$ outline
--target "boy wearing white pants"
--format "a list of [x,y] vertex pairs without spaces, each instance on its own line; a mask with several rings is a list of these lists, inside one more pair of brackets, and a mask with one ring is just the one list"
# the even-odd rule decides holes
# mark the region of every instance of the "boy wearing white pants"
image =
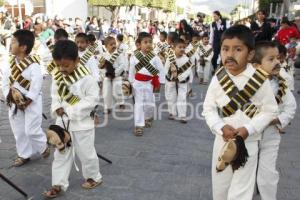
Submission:
[[187,123],[186,117],[187,105],[187,95],[188,83],[191,72],[192,64],[188,57],[185,54],[185,44],[182,39],[178,39],[174,45],[174,51],[175,52],[171,51],[166,61],[165,67],[166,73],[165,95],[168,103],[169,119],[173,120],[174,118],[178,119],[182,123]]
[[95,129],[94,120],[90,114],[99,101],[99,88],[97,82],[90,74],[89,70],[84,66],[80,64],[78,57],[78,50],[75,43],[66,39],[65,41],[58,41],[55,46],[53,53],[53,57],[59,68],[59,73],[56,74],[52,83],[52,98],[51,111],[52,115],[56,117],[56,124],[64,128],[70,133],[72,142],[70,147],[66,147],[65,152],[61,153],[58,149],[55,150],[53,163],[52,164],[52,187],[47,191],[42,194],[49,198],[57,197],[63,190],[66,191],[69,185],[69,176],[73,163],[77,169],[75,161],[75,154],[77,155],[81,163],[83,176],[86,180],[82,185],[83,188],[88,189],[94,188],[102,183],[102,176],[99,170],[99,162],[94,145],[95,133]]
[[137,44],[141,50],[136,50],[133,57],[131,57],[130,64],[129,76],[129,80],[133,80],[132,84],[134,91],[135,102],[134,107],[134,126],[135,124],[134,133],[137,136],[142,136],[144,127],[150,128],[152,125],[154,115],[155,101],[154,95],[153,91],[157,91],[160,87],[159,78],[158,73],[159,75],[160,70],[164,70],[163,65],[159,57],[155,55],[152,51],[152,37],[149,33],[142,32],[138,35]]
[[[241,25],[237,25],[229,28],[223,33],[221,41],[221,56],[224,66],[217,71],[209,86],[203,106],[203,115],[208,125],[215,137],[212,162],[212,188],[214,200],[252,200],[255,183],[255,177],[257,165],[258,141],[261,137],[262,132],[272,120],[276,117],[278,108],[272,90],[270,83],[265,72],[254,68],[249,62],[253,59],[255,41],[251,30],[245,26]],[[234,170],[229,166],[223,171],[217,172],[216,167],[221,149],[229,139],[235,139],[237,135],[243,139],[249,156],[247,161],[244,166]]]
[[125,55],[121,49],[117,49],[117,46],[115,38],[108,36],[105,40],[105,46],[107,51],[103,53],[102,58],[100,58],[100,67],[103,79],[103,88],[102,92],[104,101],[104,108],[105,112],[109,114],[113,108],[114,102],[119,105],[120,109],[124,109],[125,105],[124,96],[122,90],[122,76],[124,75],[126,68],[126,63],[127,63]]
[[[50,149],[48,148],[46,136],[41,127],[42,121],[42,95],[41,91],[43,79],[38,57],[29,55],[34,45],[34,36],[32,32],[25,30],[18,30],[13,35],[11,46],[11,52],[13,56],[11,59],[9,64],[3,68],[3,76],[2,85],[3,93],[9,106],[9,121],[16,141],[17,157],[14,161],[14,166],[20,166],[26,163],[30,160],[30,157],[38,153],[44,157],[48,157],[50,153]],[[19,98],[13,94],[18,93]],[[24,97],[23,101],[17,100]]]
[[262,133],[262,138],[259,142],[259,157],[257,173],[257,183],[259,192],[262,200],[276,200],[277,188],[279,180],[279,174],[276,168],[276,164],[281,137],[279,133],[283,131],[283,128],[287,126],[293,118],[295,114],[297,105],[294,97],[287,84],[286,80],[280,76],[280,62],[278,59],[278,50],[276,44],[272,42],[261,42],[256,44],[254,62],[257,68],[259,67],[268,73],[270,81],[279,109],[279,114]]
[[213,56],[213,52],[212,47],[208,42],[209,42],[209,38],[208,34],[204,34],[202,37],[202,43],[203,44],[199,45],[199,52],[200,58],[199,65],[197,69],[197,71],[199,79],[199,83],[202,84],[208,84],[208,83],[210,79],[211,71],[212,67],[211,60]]

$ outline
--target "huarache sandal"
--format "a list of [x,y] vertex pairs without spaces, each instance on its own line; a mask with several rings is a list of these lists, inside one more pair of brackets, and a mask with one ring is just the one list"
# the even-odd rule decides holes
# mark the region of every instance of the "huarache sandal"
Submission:
[[145,122],[145,128],[149,128],[152,127],[153,122],[153,118],[149,118],[151,119],[146,119]]
[[104,181],[101,180],[97,182],[90,178],[86,180],[87,181],[83,183],[82,186],[84,189],[92,189],[96,187],[102,183]]
[[137,136],[142,136],[143,134],[143,127],[135,127],[134,131],[134,135]]
[[61,192],[62,191],[61,186],[57,185],[53,185],[55,186],[52,186],[49,190],[42,193],[43,195],[44,196],[48,198],[56,198]]
[[30,158],[24,159],[26,158],[18,157],[14,160],[13,166],[16,167],[18,167],[23,165],[30,161]]

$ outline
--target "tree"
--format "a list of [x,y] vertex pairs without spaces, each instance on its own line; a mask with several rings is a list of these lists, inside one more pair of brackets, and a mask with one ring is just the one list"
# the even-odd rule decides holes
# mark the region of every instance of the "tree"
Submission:
[[4,0],[0,0],[0,7],[4,5]]

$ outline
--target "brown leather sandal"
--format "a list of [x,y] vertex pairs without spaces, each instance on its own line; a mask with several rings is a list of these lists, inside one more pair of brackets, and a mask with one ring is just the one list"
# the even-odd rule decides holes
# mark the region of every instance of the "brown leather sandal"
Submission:
[[14,161],[13,165],[14,167],[18,167],[23,165],[30,161],[30,158],[28,158],[26,159],[18,156]]
[[82,185],[83,188],[86,189],[92,189],[96,187],[102,183],[102,180],[101,180],[97,182],[90,178],[86,180]]
[[153,123],[153,118],[149,118],[151,119],[146,119],[145,122],[145,128],[151,128]]
[[137,136],[142,136],[143,134],[143,127],[135,127],[134,131],[134,135]]
[[42,193],[43,195],[44,196],[48,198],[56,198],[62,191],[61,186],[57,185],[53,185],[55,186],[52,186],[49,190]]

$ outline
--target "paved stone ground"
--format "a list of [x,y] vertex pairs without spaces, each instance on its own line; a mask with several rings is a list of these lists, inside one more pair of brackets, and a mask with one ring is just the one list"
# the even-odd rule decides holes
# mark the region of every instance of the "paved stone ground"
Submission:
[[[112,115],[109,116],[107,126],[96,129],[96,148],[98,152],[112,160],[114,164],[110,165],[100,160],[101,171],[104,181],[103,185],[93,190],[85,191],[80,186],[83,181],[82,175],[73,169],[70,178],[70,186],[68,191],[58,199],[69,200],[150,200],[211,200],[211,178],[210,174],[213,137],[203,120],[198,118],[202,110],[201,104],[205,94],[206,86],[193,85],[194,90],[198,95],[189,101],[194,105],[199,105],[197,112],[191,113],[192,119],[185,125],[172,121],[167,120],[167,112],[163,113],[161,120],[155,121],[154,127],[146,131],[144,136],[139,138],[132,135],[133,119],[122,121],[113,119]],[[0,171],[17,184],[37,200],[44,199],[41,194],[51,183],[51,168],[52,156],[45,160],[37,158],[32,162],[20,168],[8,168],[16,155],[14,141],[7,117],[7,110],[2,103],[0,113],[0,136],[2,140],[0,147]],[[279,185],[278,199],[293,200],[299,199],[300,193],[300,159],[299,155],[300,149],[299,121],[300,115],[297,111],[295,119],[287,130],[287,134],[283,135],[279,154],[278,165],[281,177]],[[5,183],[0,180],[0,200],[18,200],[23,198]],[[44,86],[44,112],[48,117],[50,104],[49,93],[49,80],[46,80]],[[42,123],[44,129],[52,122],[50,119]],[[117,113],[118,116],[130,116],[130,113]],[[300,82],[296,81],[296,88],[300,89]],[[299,104],[300,95],[295,94]],[[160,102],[164,101],[163,97]]]

